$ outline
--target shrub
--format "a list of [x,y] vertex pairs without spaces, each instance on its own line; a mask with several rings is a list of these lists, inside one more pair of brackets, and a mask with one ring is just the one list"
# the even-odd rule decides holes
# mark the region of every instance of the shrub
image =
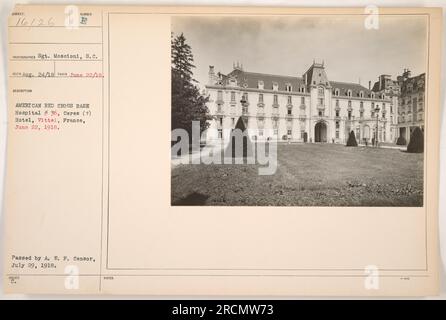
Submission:
[[398,145],[405,145],[407,144],[406,140],[403,136],[399,136],[396,143]]
[[407,147],[407,152],[412,153],[423,153],[424,151],[424,135],[420,128],[416,127],[413,131],[411,135],[409,143]]
[[352,146],[356,147],[358,145],[355,137],[354,131],[351,131],[349,135],[349,136],[346,146]]

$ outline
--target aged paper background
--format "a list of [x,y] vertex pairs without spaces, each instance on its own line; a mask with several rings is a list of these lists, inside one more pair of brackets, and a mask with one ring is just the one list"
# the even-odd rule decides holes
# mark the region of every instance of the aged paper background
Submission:
[[[211,208],[170,208],[170,155],[169,151],[170,95],[170,19],[165,9],[138,9],[139,14],[135,15],[135,8],[113,8],[103,34],[109,35],[103,58],[105,67],[105,95],[98,95],[100,83],[79,88],[95,107],[104,109],[89,120],[89,125],[81,130],[65,130],[59,134],[27,135],[11,135],[14,151],[7,154],[15,165],[8,168],[13,179],[6,191],[6,224],[16,226],[6,232],[6,239],[15,246],[6,248],[6,254],[32,251],[31,243],[42,251],[97,257],[95,264],[82,265],[80,292],[128,293],[177,294],[345,294],[407,294],[411,295],[432,294],[436,292],[436,193],[427,192],[428,216],[424,208]],[[436,160],[439,131],[437,106],[439,73],[435,64],[429,64],[429,122],[426,183],[434,188],[437,182]],[[21,277],[17,285],[5,288],[18,292],[65,292],[61,278],[66,277],[61,268],[54,274]],[[368,265],[377,265],[382,269],[381,290],[374,292],[364,290],[364,268]],[[293,13],[284,9],[229,9],[247,13],[268,14]],[[195,13],[218,13],[218,9],[170,9],[170,14]],[[430,60],[439,60],[439,43],[431,40]],[[28,178],[38,171],[44,172],[44,179],[34,182]],[[45,154],[37,158],[33,156],[38,145],[45,145]],[[68,100],[75,98],[62,91],[58,93]],[[438,15],[430,29],[439,27]],[[153,78],[140,71],[153,70]],[[35,229],[44,225],[45,235]],[[385,13],[401,13],[388,8]],[[103,173],[109,176],[109,181],[102,180]],[[155,137],[148,144],[145,137]],[[26,193],[26,201],[19,197]]]

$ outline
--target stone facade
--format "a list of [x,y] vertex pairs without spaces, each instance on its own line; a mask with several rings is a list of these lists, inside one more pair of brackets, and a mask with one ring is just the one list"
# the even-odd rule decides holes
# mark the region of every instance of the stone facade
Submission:
[[244,119],[251,139],[266,140],[271,139],[302,142],[346,143],[350,131],[354,130],[357,141],[361,144],[371,144],[376,136],[376,129],[379,142],[394,142],[398,136],[396,132],[398,112],[397,100],[390,97],[383,91],[376,92],[362,85],[354,83],[331,81],[327,75],[324,64],[314,62],[301,77],[265,74],[244,71],[242,66],[237,64],[229,74],[216,73],[212,65],[209,69],[209,79],[205,91],[209,98],[208,108],[213,118],[206,140],[228,138],[239,117]]
[[391,120],[392,125],[391,129],[397,137],[402,135],[408,143],[412,132],[417,126],[424,130],[425,91],[425,73],[412,77],[410,70],[405,69],[401,75],[397,77],[397,80],[393,80],[387,75],[381,75],[378,80],[374,85],[372,90],[379,94],[385,94],[387,98],[392,100],[394,105],[397,109],[397,116]]

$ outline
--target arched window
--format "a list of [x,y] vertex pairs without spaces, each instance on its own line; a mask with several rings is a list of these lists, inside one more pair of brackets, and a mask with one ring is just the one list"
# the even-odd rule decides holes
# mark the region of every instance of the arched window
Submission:
[[349,89],[347,92],[347,96],[350,97],[352,96],[352,91]]
[[359,97],[363,98],[364,96],[364,92],[361,90],[359,93]]
[[324,94],[324,88],[322,87],[318,87],[318,94],[319,96],[323,96]]
[[375,93],[373,92],[372,91],[371,96],[372,99],[375,98]]
[[262,89],[263,91],[264,87],[264,82],[261,80],[259,80],[258,83],[258,89]]
[[292,85],[290,83],[286,83],[288,84],[285,84],[285,91],[290,92],[292,91]]

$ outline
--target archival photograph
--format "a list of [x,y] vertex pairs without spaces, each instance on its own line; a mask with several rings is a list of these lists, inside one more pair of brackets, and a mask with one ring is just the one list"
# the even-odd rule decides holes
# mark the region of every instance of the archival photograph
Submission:
[[428,110],[425,98],[428,51],[427,18],[422,15],[332,15],[236,16],[174,16],[171,25],[171,206],[316,206],[423,207],[424,173],[425,119]]

